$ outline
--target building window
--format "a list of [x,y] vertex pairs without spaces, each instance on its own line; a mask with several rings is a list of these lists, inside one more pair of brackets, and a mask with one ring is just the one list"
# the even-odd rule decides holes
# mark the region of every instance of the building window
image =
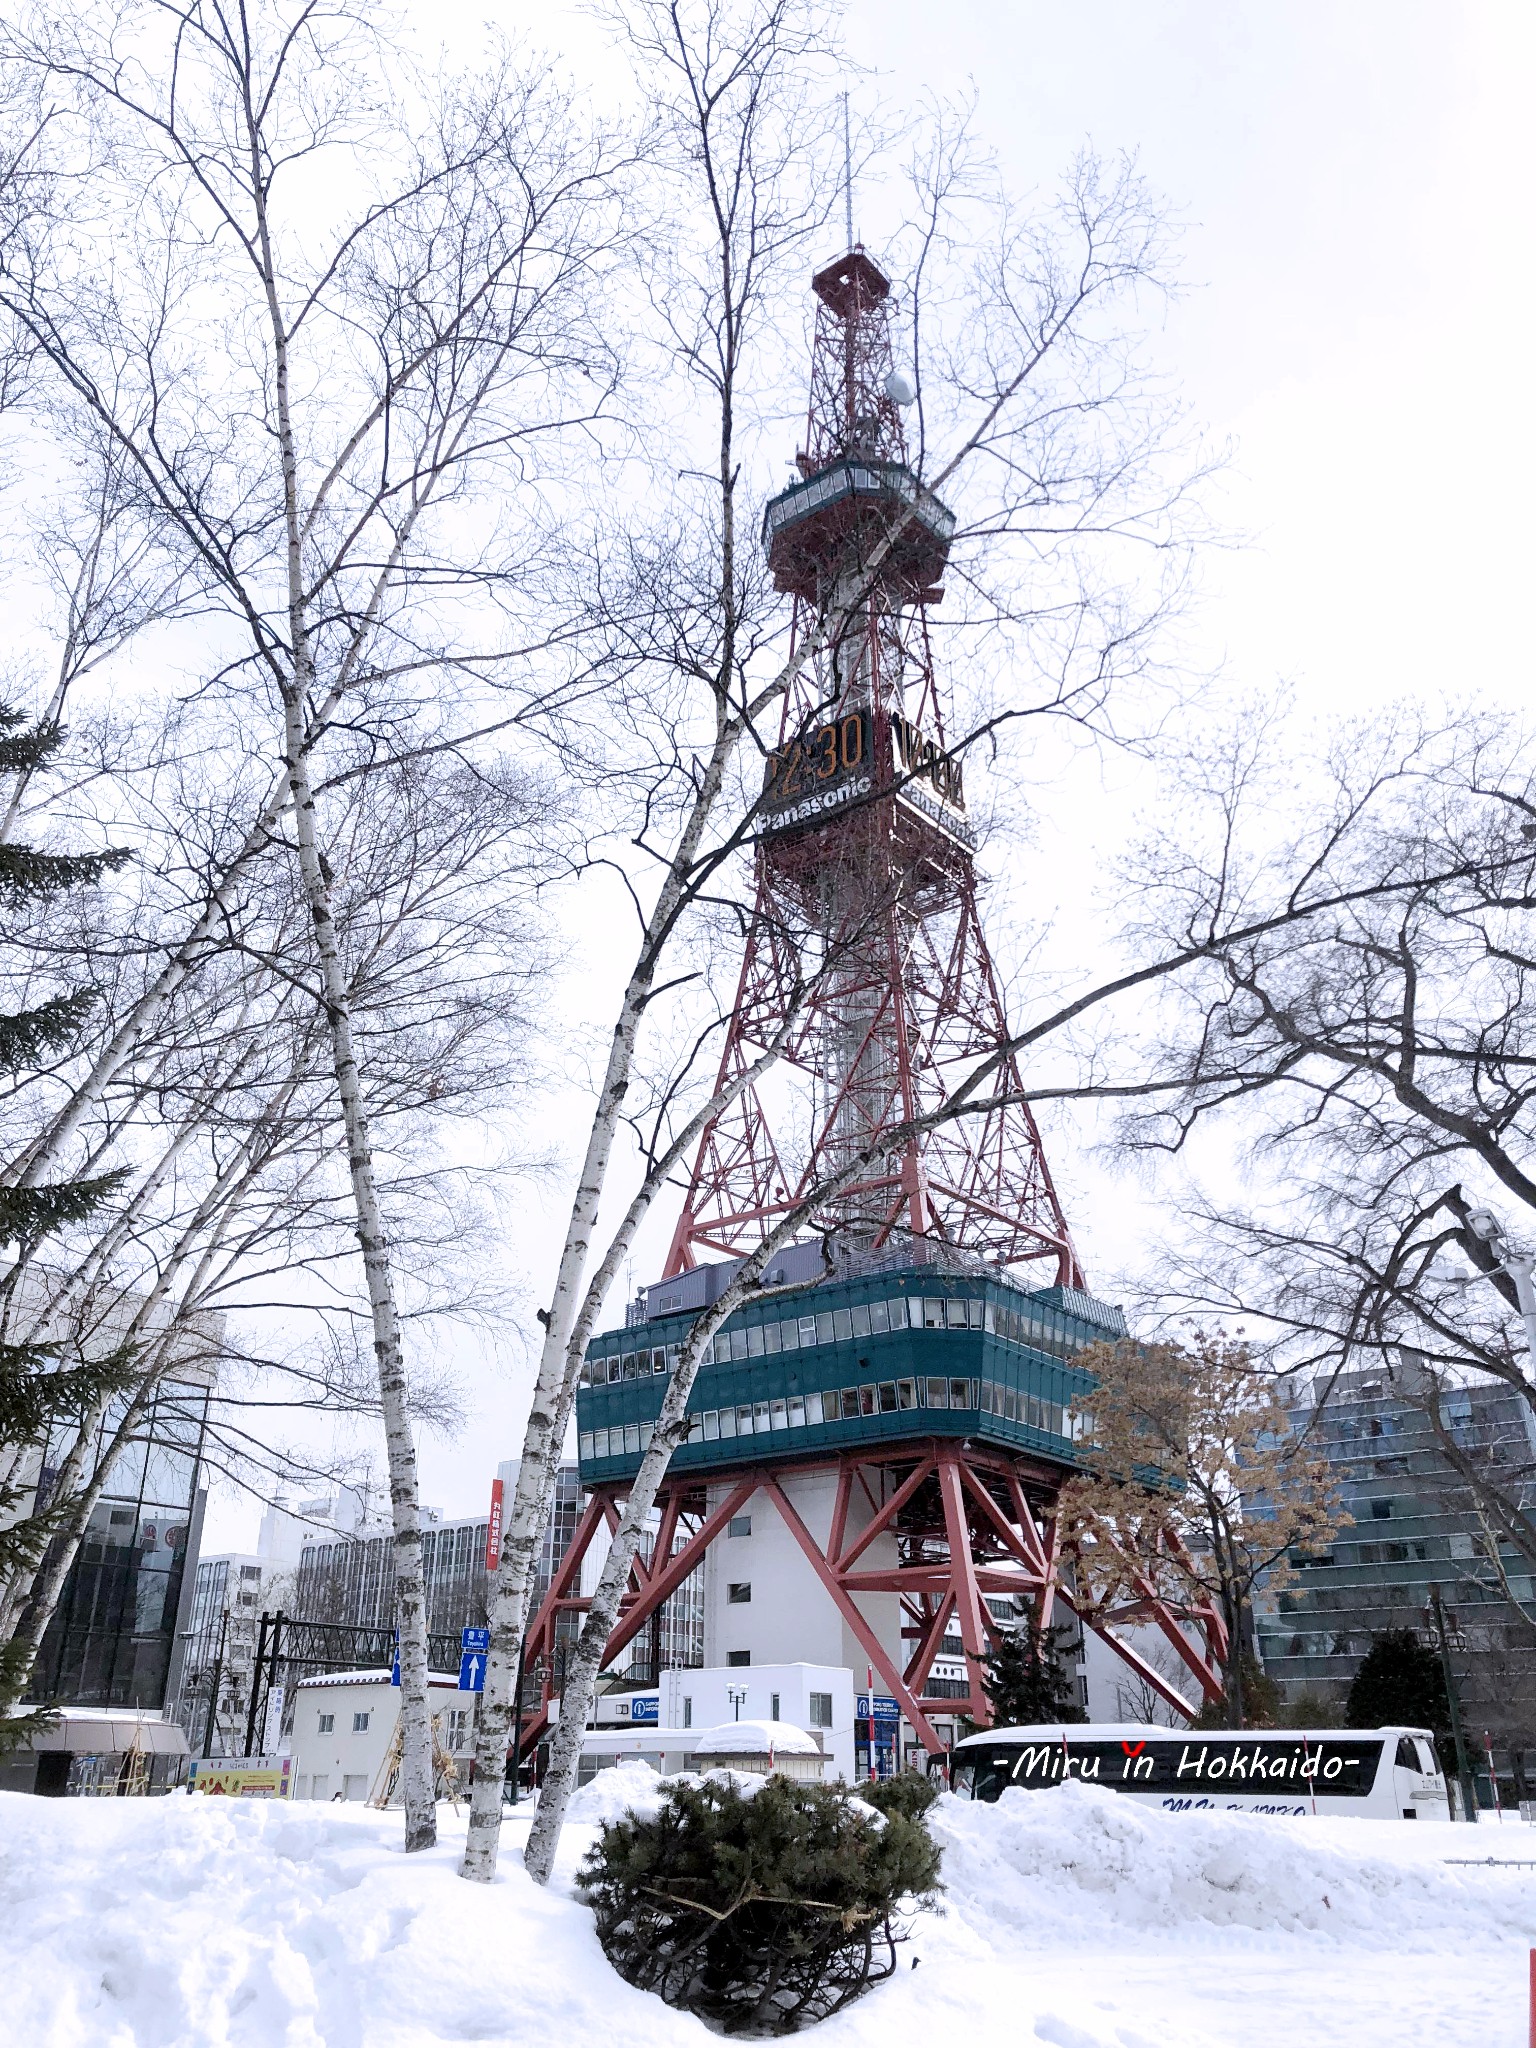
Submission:
[[1371,1504],[1371,1514],[1374,1519],[1387,1519],[1392,1517],[1393,1505],[1391,1499],[1372,1499]]
[[751,1586],[749,1582],[733,1582],[728,1584],[727,1597],[729,1604],[749,1604],[751,1600]]
[[749,1537],[752,1532],[752,1522],[750,1514],[740,1514],[729,1519],[727,1532],[729,1537]]
[[462,1751],[467,1744],[468,1734],[469,1711],[465,1709],[450,1709],[448,1717],[448,1745],[451,1751],[456,1753]]
[[750,1666],[750,1652],[745,1650],[727,1651],[726,1662],[728,1667],[735,1668]]
[[833,1695],[829,1692],[811,1691],[808,1696],[809,1720],[812,1728],[830,1729],[833,1724]]
[[682,1727],[691,1729],[692,1723],[692,1714],[693,1702],[691,1696],[683,1696],[682,1703]]
[[781,1718],[780,1705],[782,1696],[777,1692],[772,1692],[770,1696],[770,1719],[776,1722]]
[[364,1711],[353,1714],[353,1734],[368,1732],[370,1719],[370,1712]]
[[334,1713],[320,1713],[318,1717],[318,1731],[321,1735],[332,1733],[334,1729]]

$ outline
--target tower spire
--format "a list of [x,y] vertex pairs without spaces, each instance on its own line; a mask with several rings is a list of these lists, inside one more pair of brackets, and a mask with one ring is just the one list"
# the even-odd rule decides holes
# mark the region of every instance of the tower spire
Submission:
[[845,89],[842,94],[843,135],[844,143],[844,174],[845,218],[846,229],[845,248],[851,252],[855,247],[853,211],[851,140],[850,125],[849,94]]

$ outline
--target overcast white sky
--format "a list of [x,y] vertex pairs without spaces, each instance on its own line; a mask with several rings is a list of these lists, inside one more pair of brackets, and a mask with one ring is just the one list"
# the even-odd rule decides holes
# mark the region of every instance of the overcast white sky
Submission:
[[[1528,693],[1525,599],[1532,549],[1533,383],[1530,365],[1533,23],[1527,7],[1393,0],[1210,5],[1161,0],[943,0],[853,0],[848,15],[851,50],[879,79],[853,87],[897,106],[976,83],[980,127],[1019,190],[1048,183],[1082,143],[1138,152],[1144,174],[1185,216],[1184,271],[1194,288],[1172,311],[1160,353],[1211,437],[1236,445],[1220,514],[1248,543],[1208,560],[1196,630],[1201,660],[1219,664],[1233,697],[1287,681],[1305,717],[1366,713],[1397,699],[1522,704]],[[1126,766],[1083,761],[1041,823],[1037,890],[1059,906],[1059,931],[1092,930],[1094,875],[1123,818],[1145,795]],[[497,1365],[470,1366],[474,1417],[458,1441],[422,1443],[424,1497],[448,1515],[482,1510],[496,1462],[517,1450],[527,1380],[511,1353]],[[1097,1162],[1055,1157],[1092,1274],[1134,1273],[1150,1239],[1156,1205]],[[591,27],[572,8],[415,2],[406,9],[419,33],[471,42],[482,20],[597,64]],[[209,1547],[253,1543],[257,1509],[235,1499],[211,1503]],[[536,1258],[565,1187],[530,1200],[523,1231],[533,1304],[543,1283]]]

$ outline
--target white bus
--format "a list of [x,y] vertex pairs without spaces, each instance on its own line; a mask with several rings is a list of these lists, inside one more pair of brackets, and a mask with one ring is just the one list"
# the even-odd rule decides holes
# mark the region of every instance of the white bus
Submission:
[[1093,1783],[1170,1811],[1237,1810],[1272,1814],[1450,1820],[1447,1792],[1430,1733],[1416,1728],[1225,1731],[1179,1731],[1147,1724],[1081,1724],[999,1728],[967,1737],[955,1746],[948,1759],[951,1786],[961,1797],[992,1802],[1007,1788],[1046,1789],[1070,1779]]

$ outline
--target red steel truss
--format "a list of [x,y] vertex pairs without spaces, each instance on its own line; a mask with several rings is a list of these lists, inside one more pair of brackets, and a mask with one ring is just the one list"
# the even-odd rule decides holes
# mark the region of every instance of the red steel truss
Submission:
[[[1060,1571],[1051,1501],[1061,1475],[1030,1459],[942,1437],[894,1449],[847,1450],[824,1460],[744,1467],[710,1479],[713,1507],[698,1477],[669,1478],[658,1497],[659,1526],[647,1561],[637,1558],[603,1662],[610,1666],[699,1567],[709,1547],[760,1492],[772,1503],[884,1686],[928,1750],[943,1751],[930,1717],[962,1713],[984,1728],[992,1719],[981,1682],[983,1657],[1003,1636],[983,1597],[1006,1593],[1033,1606],[1043,1626],[1049,1626],[1056,1601],[1078,1612],[1073,1587]],[[1162,1698],[1184,1715],[1195,1707],[1117,1632],[1122,1625],[1149,1622],[1159,1627],[1207,1699],[1221,1696],[1227,1632],[1214,1606],[1176,1612],[1143,1583],[1145,1598],[1103,1615],[1084,1611],[1081,1619]],[[527,1636],[525,1655],[540,1697],[522,1725],[520,1754],[530,1751],[546,1731],[559,1682],[557,1639],[561,1617],[583,1615],[591,1602],[579,1593],[582,1562],[600,1528],[616,1529],[627,1489],[615,1484],[596,1488]],[[782,1481],[790,1473],[835,1473],[835,1505],[825,1546],[809,1530]],[[957,1625],[965,1659],[968,1690],[963,1698],[939,1697],[927,1689],[942,1643]],[[860,1596],[893,1593],[901,1598],[903,1657],[896,1659],[859,1606]],[[895,1538],[897,1562],[873,1567],[866,1556],[880,1538]]]
[[[998,1054],[1008,1035],[1006,1012],[980,920],[961,762],[948,748],[928,624],[954,521],[909,470],[888,325],[889,281],[860,249],[820,273],[807,446],[798,459],[804,480],[772,504],[765,527],[775,581],[796,599],[795,632],[802,640],[823,617],[837,622],[836,639],[803,670],[787,706],[759,808],[755,903],[719,1078],[732,1083],[775,1046],[781,1054],[768,1086],[798,1075],[802,1085],[794,1103],[747,1086],[702,1134],[664,1276],[754,1247],[768,1226],[885,1133],[935,1110],[988,1059],[998,1060],[978,1098],[1019,1097],[1023,1081],[1015,1058]],[[933,1238],[1006,1264],[1044,1262],[1055,1285],[1084,1284],[1031,1110],[1016,1098],[911,1139],[815,1213],[814,1224],[858,1249],[877,1250],[910,1237]]]

